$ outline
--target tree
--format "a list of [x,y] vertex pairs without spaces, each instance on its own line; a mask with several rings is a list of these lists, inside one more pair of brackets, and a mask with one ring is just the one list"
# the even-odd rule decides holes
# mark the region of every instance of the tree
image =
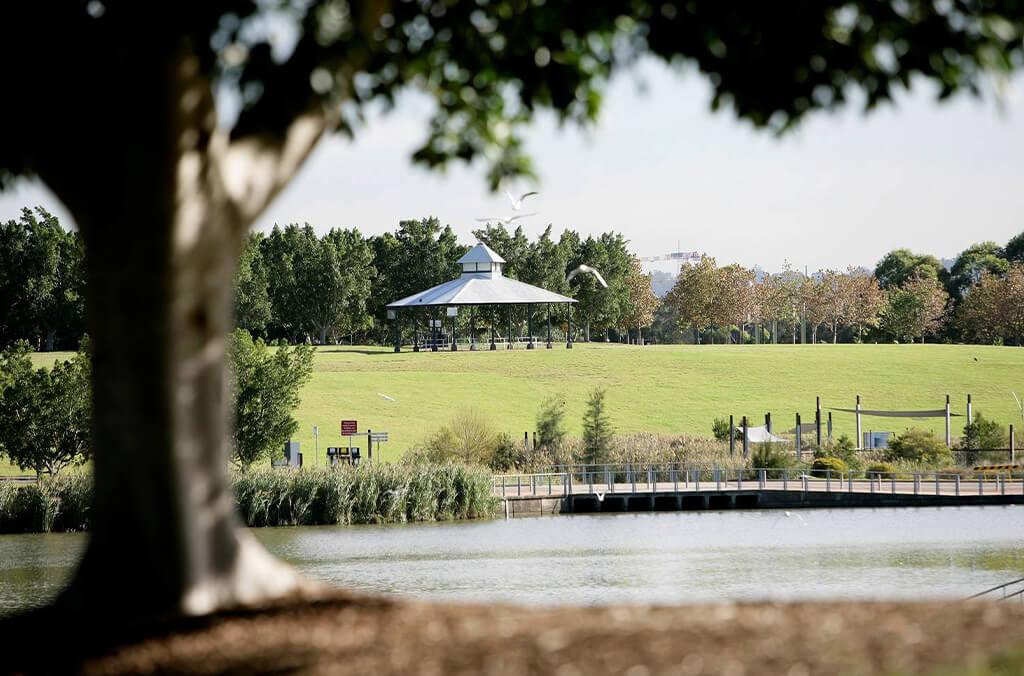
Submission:
[[246,466],[279,452],[298,428],[298,423],[291,415],[300,402],[299,390],[311,377],[312,370],[313,348],[309,346],[280,347],[271,352],[260,338],[254,341],[247,331],[238,328],[231,335],[228,351],[234,377],[232,400],[234,413],[233,458],[239,465]]
[[[714,258],[703,256],[697,264],[685,266],[680,272],[675,285],[666,297],[664,304],[676,308],[680,327],[693,327],[697,333],[699,342],[699,333],[709,328],[713,320],[713,302],[717,287],[717,266]],[[714,339],[712,334],[712,344]]]
[[[855,327],[857,342],[861,340],[865,328],[878,327],[882,310],[885,305],[886,297],[877,280],[873,275],[862,269],[857,269],[850,267],[847,272],[845,282],[848,288],[848,303],[845,318],[847,325]],[[836,342],[835,334],[832,342]]]
[[605,399],[606,393],[603,388],[596,388],[591,392],[583,418],[583,440],[584,462],[588,464],[598,464],[604,462],[610,451],[613,430],[606,409]]
[[[6,3],[0,17],[0,56],[8,64],[6,88],[34,105],[10,106],[0,156],[0,184],[29,173],[38,176],[68,208],[82,234],[87,256],[87,322],[96,362],[93,375],[96,502],[88,548],[60,604],[73,612],[110,614],[129,624],[141,616],[201,613],[293,592],[304,584],[299,576],[265,552],[232,514],[227,458],[226,336],[231,329],[232,281],[248,228],[292,178],[325,132],[354,132],[367,106],[391,102],[407,86],[422,89],[436,104],[426,139],[412,159],[430,168],[484,158],[491,184],[530,169],[520,132],[538,110],[551,109],[564,121],[584,124],[595,119],[609,78],[642,56],[692,63],[711,80],[713,101],[760,127],[785,131],[813,110],[836,108],[859,89],[869,109],[892,98],[893,92],[920,78],[938,84],[941,96],[976,90],[988,70],[1011,70],[1022,58],[1017,3],[995,0],[982,10],[917,3],[896,9],[885,3],[809,4],[782,13],[768,3],[745,3],[742,12],[719,3],[614,2],[609,5],[567,0],[527,7],[511,0],[490,3],[364,2],[263,3],[242,1],[160,5],[112,0],[101,3]],[[144,593],[109,594],[115,587]],[[67,101],[84,102],[68,114]]]
[[937,333],[943,322],[946,314],[946,307],[949,297],[942,285],[935,278],[925,277],[915,277],[906,281],[897,288],[890,288],[886,295],[886,304],[881,315],[881,326],[884,331],[898,341],[908,342],[920,338],[923,343],[925,335]]
[[974,414],[974,420],[964,425],[961,448],[965,450],[982,450],[1003,449],[1008,446],[1008,434],[997,421],[985,418],[980,411]]
[[627,302],[622,314],[622,322],[628,330],[629,327],[636,327],[638,344],[643,344],[643,338],[642,327],[651,325],[654,320],[654,315],[660,303],[652,288],[652,276],[643,272],[641,263],[638,259],[634,258],[625,281],[627,289]]
[[754,272],[736,264],[719,268],[717,278],[717,290],[712,299],[712,320],[714,324],[722,327],[737,326],[738,336],[737,343],[743,343],[743,325],[750,319],[754,306]]
[[565,403],[560,397],[552,395],[545,399],[537,413],[536,426],[538,438],[538,444],[543,448],[550,450],[559,449],[567,433],[564,426]]
[[994,242],[989,241],[973,245],[959,254],[949,273],[948,288],[950,295],[957,299],[961,298],[968,289],[979,280],[983,274],[1002,275],[1007,271],[1009,264],[1004,257],[1004,249]]
[[272,318],[272,307],[269,292],[267,271],[260,250],[263,237],[258,234],[252,234],[248,239],[239,262],[239,268],[236,277],[235,314],[237,326],[256,336],[264,334],[267,326]]
[[914,278],[929,279],[939,281],[945,270],[940,261],[934,256],[926,254],[916,254],[905,248],[900,248],[892,251],[885,255],[876,266],[874,275],[883,289],[898,288]]
[[983,342],[993,342],[996,338],[1019,345],[1024,344],[1024,264],[1012,264],[1004,275],[996,275],[983,272],[979,281],[967,290],[957,309],[957,323],[964,337]]
[[80,465],[91,457],[90,428],[91,401],[89,381],[90,367],[86,344],[72,360],[55,362],[51,369],[33,369],[27,344],[22,341],[0,355],[0,365],[6,375],[0,387],[0,453],[5,454],[19,468],[55,475],[69,465]]
[[1024,263],[1024,231],[1014,237],[1009,241],[1004,249],[1005,258],[1012,263]]
[[36,348],[53,350],[57,342],[76,345],[83,332],[83,306],[84,283],[81,242],[77,235],[64,230],[56,217],[41,207],[32,210],[24,208],[20,219],[0,223],[0,309],[0,347],[21,339],[29,340]]

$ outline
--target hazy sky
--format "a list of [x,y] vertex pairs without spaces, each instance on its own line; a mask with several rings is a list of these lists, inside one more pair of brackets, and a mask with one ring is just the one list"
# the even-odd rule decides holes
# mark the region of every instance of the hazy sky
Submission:
[[[983,103],[963,96],[941,105],[926,86],[867,116],[852,108],[837,114],[818,114],[781,140],[750,128],[726,111],[711,114],[707,87],[695,74],[678,74],[651,62],[612,83],[600,122],[591,130],[559,129],[550,117],[542,117],[529,132],[528,145],[541,178],[537,187],[542,193],[526,210],[541,212],[523,225],[534,236],[548,223],[593,234],[612,229],[623,232],[642,257],[681,249],[704,251],[720,260],[778,270],[785,260],[810,269],[874,264],[888,249],[902,246],[951,258],[972,242],[989,239],[1002,243],[1024,229],[1024,79],[1017,78],[998,105],[991,96]],[[388,117],[375,117],[353,142],[334,137],[322,143],[298,176],[258,222],[257,228],[267,229],[275,223],[309,222],[322,231],[334,226],[357,227],[366,234],[394,229],[399,220],[435,214],[469,243],[476,217],[508,214],[505,198],[487,193],[481,167],[454,166],[445,176],[410,166],[409,154],[425,134],[426,102],[410,94]],[[0,220],[15,217],[21,206],[39,203],[67,217],[54,198],[38,184],[23,182],[15,191],[0,194]]]

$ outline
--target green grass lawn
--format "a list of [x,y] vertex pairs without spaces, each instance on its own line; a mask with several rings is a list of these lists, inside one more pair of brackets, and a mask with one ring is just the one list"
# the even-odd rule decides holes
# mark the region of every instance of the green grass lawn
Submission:
[[[518,438],[533,427],[538,404],[551,393],[565,400],[570,433],[579,435],[587,395],[594,387],[605,386],[610,414],[617,432],[654,431],[710,436],[711,421],[715,416],[746,415],[759,425],[765,412],[771,410],[777,429],[791,429],[796,411],[811,423],[816,395],[821,395],[823,406],[853,407],[856,394],[861,394],[864,408],[940,409],[950,393],[955,413],[964,413],[967,392],[974,396],[975,409],[1005,425],[1021,419],[1010,391],[1024,394],[1024,350],[1017,348],[934,345],[623,346],[579,343],[573,349],[460,352],[394,354],[389,348],[324,347],[317,350],[312,381],[303,389],[297,434],[307,463],[313,462],[312,425],[320,425],[321,463],[327,446],[342,443],[338,429],[341,418],[358,419],[360,430],[389,431],[391,441],[384,446],[384,459],[393,459],[450,419],[459,409],[472,408],[489,417],[495,427]],[[909,425],[927,427],[942,435],[944,421],[864,418],[864,430],[900,431]],[[854,434],[853,414],[834,413],[836,433]],[[37,364],[50,364],[60,354],[35,355]],[[964,420],[954,418],[954,435],[960,432]]]

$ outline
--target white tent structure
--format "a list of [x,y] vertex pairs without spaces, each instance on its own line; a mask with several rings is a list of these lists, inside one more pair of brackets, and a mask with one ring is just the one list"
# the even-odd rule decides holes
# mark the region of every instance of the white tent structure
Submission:
[[[749,443],[788,443],[786,439],[775,435],[768,430],[766,426],[752,426],[746,428],[746,438]],[[737,434],[742,437],[743,433],[743,427],[737,428]]]
[[[395,321],[395,352],[401,351],[401,315],[403,311],[410,312],[418,308],[428,308],[435,312],[440,308],[447,308],[446,314],[452,319],[451,349],[456,351],[455,332],[455,318],[459,306],[482,307],[506,306],[508,325],[507,347],[512,350],[512,307],[525,305],[529,324],[527,349],[533,349],[532,307],[540,305],[546,306],[548,313],[546,348],[551,348],[551,305],[569,305],[578,302],[571,298],[516,280],[505,277],[502,268],[506,261],[484,243],[479,243],[457,261],[462,268],[460,277],[393,302],[387,305],[388,316]],[[437,331],[440,320],[431,321],[431,348],[437,350]],[[495,330],[492,322],[490,336],[490,350],[496,349]],[[470,341],[470,349],[476,349],[476,333],[474,324]],[[419,351],[418,331],[414,329],[413,351]],[[571,337],[567,334],[567,347],[572,348]],[[471,315],[471,325],[474,321],[475,315]]]

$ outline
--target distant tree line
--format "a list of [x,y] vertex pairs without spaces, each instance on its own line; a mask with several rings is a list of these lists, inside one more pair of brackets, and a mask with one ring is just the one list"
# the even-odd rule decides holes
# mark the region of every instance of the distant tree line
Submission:
[[[532,240],[518,227],[489,224],[473,233],[506,260],[505,275],[577,299],[572,320],[586,341],[596,334],[606,340],[708,343],[777,342],[937,341],[1022,344],[1024,333],[1024,232],[1003,246],[993,242],[976,243],[962,252],[948,269],[934,256],[899,248],[886,254],[873,269],[821,270],[808,276],[790,268],[771,274],[733,264],[721,266],[710,256],[683,268],[673,283],[662,274],[657,287],[669,289],[661,301],[652,290],[652,275],[644,273],[626,238],[614,232],[584,237],[569,228],[556,237],[552,225]],[[319,236],[311,225],[291,224],[249,236],[237,273],[236,311],[238,326],[263,340],[293,343],[388,343],[391,338],[386,304],[459,276],[458,259],[470,249],[436,218],[401,221],[395,231],[366,237],[356,229],[333,229]],[[64,230],[56,217],[40,208],[23,210],[20,218],[0,224],[0,348],[25,339],[34,350],[76,349],[84,330],[83,246],[77,233]],[[599,270],[609,286],[604,289],[592,275],[582,274],[567,282],[567,273],[583,263]],[[477,314],[478,327],[504,326],[504,319],[485,308]],[[429,311],[408,312],[402,321],[426,324]],[[535,307],[535,333],[540,336],[544,309]],[[468,328],[468,317],[459,316],[460,331]],[[558,328],[567,329],[563,316],[557,316]],[[517,322],[526,320],[520,308]]]
[[884,256],[872,271],[850,267],[843,271],[821,270],[808,276],[789,268],[772,275],[734,265],[719,266],[710,256],[683,268],[654,316],[653,335],[658,342],[729,343],[756,342],[804,342],[921,341],[994,343],[1020,345],[1024,339],[1024,232],[1002,247],[993,241],[976,244],[963,251],[948,269],[934,256],[897,248]]

